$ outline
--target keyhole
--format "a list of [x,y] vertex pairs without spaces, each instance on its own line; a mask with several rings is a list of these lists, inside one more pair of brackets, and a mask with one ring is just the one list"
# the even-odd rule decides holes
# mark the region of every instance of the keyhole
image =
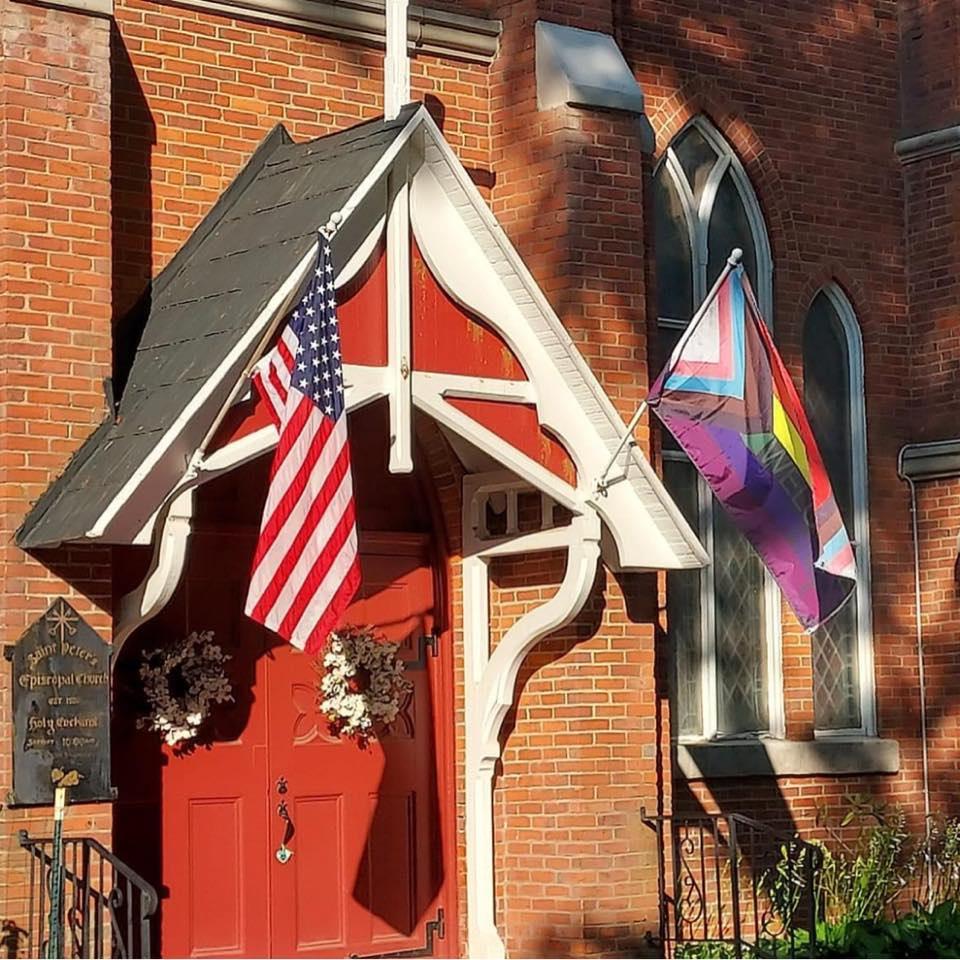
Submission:
[[276,787],[277,791],[280,795],[287,793],[288,788],[286,778],[282,776],[280,776],[277,781]]

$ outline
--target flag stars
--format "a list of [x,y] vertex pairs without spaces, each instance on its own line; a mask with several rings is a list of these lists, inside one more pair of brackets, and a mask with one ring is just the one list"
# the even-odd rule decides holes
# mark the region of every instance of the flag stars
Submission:
[[335,283],[332,266],[321,246],[321,254],[306,294],[291,314],[289,323],[297,339],[294,362],[289,366],[295,375],[291,378],[292,386],[298,387],[322,412],[335,417],[340,416],[344,408],[344,388],[339,328],[336,315]]

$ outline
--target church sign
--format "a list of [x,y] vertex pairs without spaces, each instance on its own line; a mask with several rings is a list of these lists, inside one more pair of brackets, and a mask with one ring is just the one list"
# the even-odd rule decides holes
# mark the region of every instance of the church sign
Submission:
[[114,799],[110,771],[110,648],[64,599],[59,597],[6,654],[12,664],[13,716],[13,790],[7,801],[12,805],[52,804],[56,782],[69,785],[68,798],[71,802],[90,802]]

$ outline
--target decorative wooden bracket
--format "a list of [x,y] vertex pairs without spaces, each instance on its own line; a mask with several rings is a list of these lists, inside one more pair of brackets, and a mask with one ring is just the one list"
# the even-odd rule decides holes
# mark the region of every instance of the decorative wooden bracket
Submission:
[[[496,927],[493,849],[493,778],[501,752],[499,737],[504,718],[513,704],[517,677],[524,658],[540,640],[572,621],[581,612],[594,584],[600,552],[600,518],[592,511],[574,518],[568,526],[551,528],[490,543],[479,539],[471,523],[477,498],[483,496],[491,484],[502,486],[504,473],[487,476],[473,475],[464,479],[463,520],[464,556],[463,560],[466,728],[466,839],[469,954],[491,958],[505,958],[505,948]],[[549,600],[517,619],[490,654],[489,617],[489,562],[495,558],[558,549],[566,550],[566,571],[558,590]]]

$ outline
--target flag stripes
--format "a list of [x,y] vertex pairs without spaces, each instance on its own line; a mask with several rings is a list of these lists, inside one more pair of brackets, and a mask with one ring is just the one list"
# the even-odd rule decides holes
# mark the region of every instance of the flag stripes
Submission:
[[307,292],[290,316],[276,345],[256,366],[252,378],[281,434],[274,458],[245,609],[246,614],[310,653],[320,646],[358,590],[360,579],[356,524],[332,269],[329,246],[321,241],[316,269]]

